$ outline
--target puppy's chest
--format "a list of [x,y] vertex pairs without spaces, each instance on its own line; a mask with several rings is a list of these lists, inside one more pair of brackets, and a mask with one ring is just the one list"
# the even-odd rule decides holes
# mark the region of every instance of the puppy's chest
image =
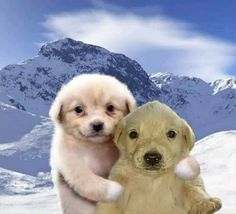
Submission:
[[112,144],[106,144],[102,145],[96,145],[93,147],[89,147],[81,149],[83,150],[80,155],[82,156],[82,160],[91,171],[98,175],[106,177],[108,176],[111,169],[118,157],[118,151],[116,147]]
[[125,186],[125,192],[123,196],[123,200],[122,204],[123,208],[126,212],[124,213],[129,214],[134,213],[139,214],[143,213],[150,214],[167,214],[172,213],[183,214],[186,212],[182,209],[183,203],[181,199],[181,184],[179,184],[164,178],[162,179],[140,179],[130,179]]

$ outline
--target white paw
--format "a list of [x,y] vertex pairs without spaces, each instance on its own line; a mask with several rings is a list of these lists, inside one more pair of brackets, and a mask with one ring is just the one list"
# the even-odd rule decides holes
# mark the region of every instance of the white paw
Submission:
[[200,166],[196,159],[194,157],[190,156],[188,156],[188,157],[184,159],[177,164],[175,168],[175,174],[180,178],[185,180],[192,179],[196,178],[200,173]]
[[116,182],[110,181],[109,184],[107,193],[104,200],[108,202],[114,201],[123,193],[124,189],[120,184]]

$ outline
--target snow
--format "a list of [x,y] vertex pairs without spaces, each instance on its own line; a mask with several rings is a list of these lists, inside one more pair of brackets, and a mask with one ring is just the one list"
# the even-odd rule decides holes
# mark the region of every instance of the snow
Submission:
[[225,214],[236,214],[236,151],[236,129],[231,131],[225,131],[216,133],[206,137],[197,142],[191,154],[194,155],[200,163],[201,167],[201,174],[203,178],[205,183],[206,189],[210,194],[211,196],[218,197],[222,200],[223,205],[221,209],[218,213]]
[[3,214],[60,214],[60,208],[54,191],[50,189],[49,189],[42,192],[36,193],[35,194],[23,195],[0,196],[0,213]]
[[[235,200],[236,196],[236,187],[235,183],[236,179],[236,161],[235,157],[236,153],[236,130],[220,132],[211,135],[197,142],[191,154],[194,155],[201,164],[201,174],[204,180],[208,193],[212,196],[222,198],[223,206],[218,213],[221,214],[236,214],[236,208]],[[56,197],[55,192],[51,187],[46,185],[47,186],[38,188],[34,186],[31,190],[33,194],[14,195],[4,194],[0,195],[0,202],[1,214],[43,214],[59,214],[60,212],[58,201]],[[11,183],[15,180],[19,180],[19,177],[25,176],[23,188],[30,181],[39,182],[41,178],[23,175],[6,170],[0,168],[0,176],[2,171],[10,174],[12,178]],[[49,184],[46,181],[45,184]],[[9,179],[5,176],[7,180]]]
[[20,110],[13,106],[8,104],[2,103],[0,100],[0,116],[1,120],[0,125],[0,133],[1,131],[0,140],[0,144],[11,142],[18,140],[22,136],[30,131],[37,124],[39,124],[42,119],[38,116],[22,110]]
[[232,77],[234,78],[229,78],[221,80],[217,80],[212,83],[211,84],[212,88],[213,87],[215,95],[217,92],[218,94],[218,92],[228,88],[236,89],[236,77]]
[[235,78],[220,80],[210,84],[198,78],[193,77],[179,76],[173,74],[163,73],[159,73],[149,76],[159,90],[160,89],[162,93],[160,100],[168,105],[189,123],[193,129],[196,135],[196,139],[200,139],[215,132],[236,129],[236,95]]
[[2,168],[0,168],[0,185],[1,183],[0,190],[0,195],[22,195],[31,194],[44,191],[46,189],[47,189],[52,186],[51,178],[50,173],[41,173],[36,177],[16,172]]
[[38,172],[43,171],[50,171],[49,164],[49,153],[51,142],[51,138],[53,131],[53,125],[51,121],[47,118],[42,118],[39,124],[34,127],[30,132],[25,134],[20,140],[10,143],[0,144],[0,166],[9,169],[23,173],[33,175],[37,175]]

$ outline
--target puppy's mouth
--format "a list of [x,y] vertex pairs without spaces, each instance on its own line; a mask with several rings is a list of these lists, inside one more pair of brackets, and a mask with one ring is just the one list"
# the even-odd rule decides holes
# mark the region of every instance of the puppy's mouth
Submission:
[[156,165],[158,166],[144,166],[143,168],[148,171],[158,171],[162,169],[162,166],[160,165]]
[[99,133],[101,132],[97,133],[92,133],[86,136],[86,137],[93,138],[101,137],[105,137],[106,136],[103,132]]
[[79,130],[79,133],[82,137],[90,139],[95,139],[93,140],[98,139],[111,137],[111,135],[108,135],[103,132],[104,131],[98,132],[92,132],[87,134],[83,133]]

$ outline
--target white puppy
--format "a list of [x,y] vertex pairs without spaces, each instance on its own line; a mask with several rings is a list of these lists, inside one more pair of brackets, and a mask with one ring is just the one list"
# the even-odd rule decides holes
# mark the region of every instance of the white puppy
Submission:
[[109,174],[111,168],[118,157],[118,151],[113,142],[113,136],[116,126],[120,119],[126,115],[135,108],[135,101],[131,93],[126,86],[111,76],[95,74],[86,74],[76,77],[67,84],[62,87],[53,103],[49,113],[55,125],[55,130],[51,150],[51,163],[53,180],[59,196],[63,213],[70,214],[91,214],[95,213],[96,201],[114,201],[122,192],[122,187],[117,183],[106,179]]

